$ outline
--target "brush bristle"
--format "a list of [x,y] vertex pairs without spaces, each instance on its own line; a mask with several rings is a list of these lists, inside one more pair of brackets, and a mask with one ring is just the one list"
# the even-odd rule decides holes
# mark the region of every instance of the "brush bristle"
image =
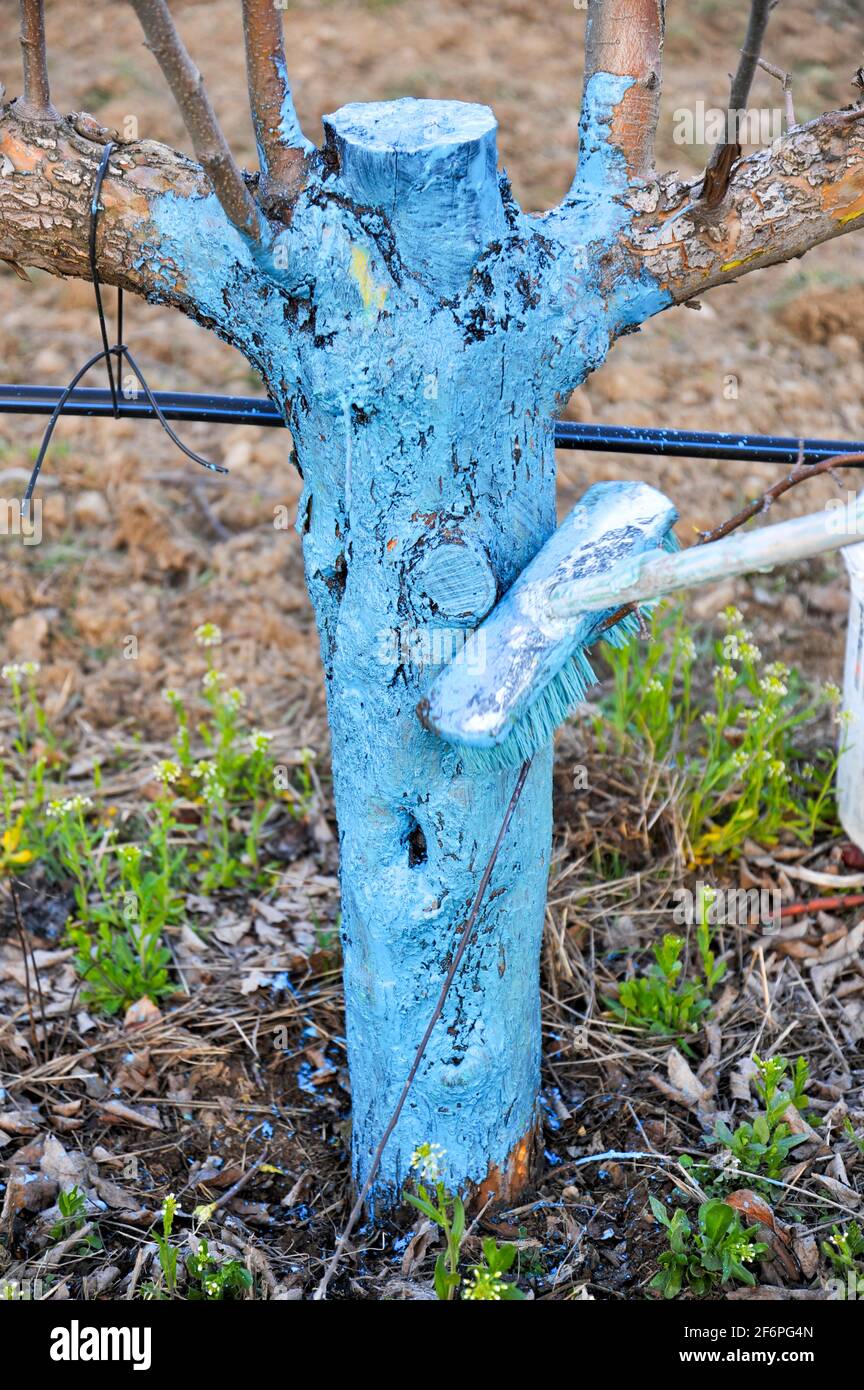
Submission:
[[[467,773],[491,774],[519,766],[549,742],[557,729],[570,717],[584,700],[589,687],[598,681],[585,652],[580,646],[552,680],[545,686],[531,706],[501,743],[493,747],[483,748],[464,744],[454,745],[451,750]],[[640,630],[640,623],[636,613],[629,613],[610,629],[602,633],[602,640],[617,648],[626,647]],[[662,548],[672,553],[680,549],[680,544],[671,529],[662,542]],[[655,602],[640,604],[641,611],[649,616],[656,606]]]

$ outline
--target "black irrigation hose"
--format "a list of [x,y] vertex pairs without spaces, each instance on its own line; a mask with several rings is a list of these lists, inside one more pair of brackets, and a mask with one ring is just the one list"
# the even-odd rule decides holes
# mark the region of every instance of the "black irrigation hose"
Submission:
[[[658,429],[560,421],[555,423],[555,443],[558,448],[677,457],[769,462],[778,464],[815,463],[844,453],[864,453],[864,442]],[[166,391],[151,392],[146,398],[118,399],[116,410],[109,390],[91,388],[67,389],[44,386],[0,383],[0,414],[52,414],[62,397],[64,415],[153,419],[206,423],[282,427],[287,423],[278,408],[269,398]],[[105,354],[100,352],[87,366],[91,366]]]

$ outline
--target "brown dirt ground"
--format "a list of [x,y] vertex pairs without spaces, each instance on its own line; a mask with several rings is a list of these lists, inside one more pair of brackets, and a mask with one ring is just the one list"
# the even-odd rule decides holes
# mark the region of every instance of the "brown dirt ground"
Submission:
[[[36,657],[52,721],[77,747],[79,776],[114,747],[134,750],[133,769],[160,753],[171,730],[161,688],[188,685],[203,667],[190,635],[198,622],[215,620],[227,633],[222,665],[247,692],[254,721],[275,732],[282,761],[310,744],[326,769],[327,740],[320,669],[296,536],[271,525],[275,505],[294,506],[299,490],[281,430],[184,428],[190,445],[231,468],[228,481],[215,481],[187,466],[156,426],[69,419],[63,422],[45,472],[45,544],[0,551],[0,626],[4,658]],[[226,901],[219,909],[225,944],[186,973],[217,1000],[209,1013],[201,990],[136,1043],[130,1075],[127,1035],[107,1024],[70,1046],[52,1084],[25,1053],[2,1077],[28,1071],[30,1082],[13,1097],[39,1106],[34,1136],[12,1150],[18,1165],[45,1160],[46,1126],[136,1195],[137,1219],[123,1205],[112,1229],[110,1278],[84,1263],[89,1296],[114,1296],[142,1271],[134,1263],[163,1191],[195,1182],[199,1201],[218,1194],[268,1144],[269,1161],[284,1173],[260,1178],[232,1203],[220,1237],[237,1248],[259,1250],[261,1296],[304,1297],[344,1216],[348,1094],[340,1037],[338,972],[326,952],[312,952],[306,970],[239,995],[232,978],[272,966],[283,946],[252,903]],[[699,1117],[645,1082],[646,1066],[662,1067],[665,1046],[623,1042],[618,1052],[573,1028],[594,988],[584,966],[617,914],[653,911],[639,876],[668,852],[661,826],[616,884],[595,888],[584,832],[562,776],[558,806],[560,893],[553,892],[544,989],[551,1002],[547,1072],[549,1176],[524,1210],[486,1217],[485,1228],[522,1239],[522,1271],[537,1297],[639,1297],[656,1241],[640,1215],[655,1169],[628,1171],[612,1161],[590,1178],[572,1160],[607,1148],[680,1148],[698,1144]],[[793,265],[771,269],[706,297],[701,313],[675,310],[619,344],[605,367],[573,396],[572,419],[864,439],[864,270],[858,238],[848,237]],[[568,1],[299,0],[286,13],[289,62],[302,121],[314,137],[320,115],[347,101],[403,95],[455,97],[490,103],[499,117],[501,154],[519,197],[531,209],[554,204],[569,183],[575,150],[584,17]],[[142,133],[186,148],[185,134],[128,6],[118,0],[52,0],[48,24],[54,97],[61,110],[88,110],[110,127],[136,115]],[[34,272],[28,286],[0,267],[0,380],[60,383],[95,346],[97,331],[90,287]],[[840,677],[845,589],[839,564],[831,560],[730,590],[767,647],[821,678]],[[671,113],[697,98],[722,105],[743,10],[722,0],[671,1],[659,162],[695,172],[706,152],[674,145]],[[863,32],[854,4],[786,1],[772,22],[770,58],[794,72],[797,113],[806,117],[849,100]],[[683,535],[715,522],[777,476],[772,467],[575,454],[560,454],[562,509],[599,478],[650,477],[679,503]],[[155,387],[249,393],[260,386],[240,356],[175,315],[136,302],[129,306],[127,334]],[[237,5],[225,0],[172,5],[239,159],[253,162]],[[311,920],[330,925],[338,912],[332,812],[323,770],[315,824],[286,832],[284,913],[294,940],[308,939]],[[343,1297],[418,1297],[425,1249],[404,1228],[375,1237],[336,1286]],[[702,1059],[724,1076],[766,1028],[775,1039],[808,1005],[803,996],[773,996],[766,1023],[760,976],[744,970],[725,1030],[723,1060]],[[42,430],[37,419],[0,417],[0,493],[9,493],[31,461]],[[847,1079],[815,1016],[801,1028],[800,1047],[822,1057],[821,1103],[829,1110]],[[130,1128],[87,1110],[113,1084],[132,1105],[157,1104],[159,1128]],[[7,1258],[30,1270],[45,1235],[21,1220],[7,1234]],[[0,78],[17,90],[18,59],[13,6],[0,13]],[[832,494],[827,479],[793,495],[783,516],[811,508]],[[291,1025],[288,1048],[276,1057],[257,1042],[282,1021]],[[241,918],[258,925],[238,954],[230,927]],[[45,903],[32,927],[51,948],[51,908]],[[188,1169],[214,1152],[223,1160],[221,1176]],[[600,838],[619,846],[630,838],[613,817]],[[774,101],[769,79],[760,77],[753,101]],[[73,1269],[57,1287],[78,1290],[81,1270]],[[123,656],[127,636],[138,637],[138,660]],[[72,1073],[97,1074],[85,1096]],[[566,734],[561,766],[579,752]]]

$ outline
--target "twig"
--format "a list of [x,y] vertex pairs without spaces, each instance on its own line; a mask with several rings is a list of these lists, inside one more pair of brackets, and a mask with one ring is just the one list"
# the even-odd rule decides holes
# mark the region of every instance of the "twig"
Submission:
[[792,74],[761,58],[758,61],[758,66],[781,83],[784,94],[785,112],[785,120],[787,131],[796,125],[796,121],[792,93]]
[[31,1040],[35,1057],[40,1058],[42,1054],[39,1046],[35,1028],[35,1013],[31,991],[28,949],[16,895],[12,892],[10,883],[15,921],[21,949],[25,976],[24,984],[30,1028]]
[[753,518],[769,510],[774,501],[799,484],[843,466],[851,466],[864,462],[864,454],[838,455],[814,464],[797,463],[786,476],[764,492],[760,497],[751,501],[740,511],[717,528],[700,534],[697,544],[702,544],[721,539]]
[[[832,472],[836,468],[864,463],[864,454],[838,455],[814,464],[797,463],[785,477],[716,528],[699,534],[696,544],[701,545],[722,539],[743,526],[754,517],[767,511],[776,500],[794,487],[819,475]],[[617,609],[598,629],[598,635],[614,626],[631,613],[639,611],[639,604],[629,602]]]
[[850,894],[841,896],[818,898],[809,901],[787,904],[781,907],[781,918],[785,919],[810,914],[817,911],[830,912],[846,910],[864,905],[864,894]]
[[716,146],[706,169],[701,196],[708,208],[718,207],[728,188],[733,164],[740,156],[740,114],[745,110],[758,64],[770,14],[779,0],[751,0],[747,31],[736,71],[732,79],[727,117],[725,142]]
[[281,12],[271,0],[242,0],[247,76],[251,109],[261,172],[260,196],[267,211],[285,214],[298,194],[305,170],[307,145],[299,125],[287,76]]
[[208,1222],[215,1213],[230,1202],[252,1179],[267,1161],[268,1156],[266,1151],[239,1179],[216,1200],[211,1204],[207,1204],[207,1218]]
[[47,1062],[48,1058],[47,1044],[48,1032],[44,1000],[39,973],[34,952],[32,956],[33,970],[39,1003],[39,1008],[43,1030],[43,1047],[38,1047],[35,1029],[35,1020],[30,991],[30,976],[28,960],[29,947],[21,913],[16,884],[14,878],[10,878],[9,885],[17,931],[23,956],[25,973],[25,991],[27,999],[31,1033],[35,1054]]
[[164,0],[130,0],[144,31],[147,43],[158,62],[180,110],[197,157],[211,181],[218,200],[230,222],[240,231],[256,241],[262,238],[262,221],[257,207],[234,160],[210,102],[201,74],[189,56]]
[[47,63],[44,17],[44,0],[20,0],[20,41],[23,58],[24,96],[16,104],[16,110],[28,119],[50,121],[59,121],[59,114],[51,103]]
[[531,763],[529,758],[522,765],[493,848],[477,889],[470,912],[431,1017],[421,1040],[397,1103],[376,1149],[366,1178],[322,1278],[313,1296],[315,1302],[325,1298],[329,1284],[340,1262],[350,1236],[361,1213],[367,1196],[377,1175],[386,1145],[395,1129],[434,1028],[442,1013],[450,987],[471,939],[478,914],[505,836],[525,784]]
[[843,1071],[847,1071],[849,1063],[828,1023],[820,1006],[797,966],[794,960],[790,960],[790,965],[813,1008],[823,1028],[832,1049],[839,1060]]

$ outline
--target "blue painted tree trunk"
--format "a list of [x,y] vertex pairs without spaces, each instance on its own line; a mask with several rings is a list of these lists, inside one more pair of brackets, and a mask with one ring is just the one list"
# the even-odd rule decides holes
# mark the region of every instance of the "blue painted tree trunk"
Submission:
[[[288,277],[326,257],[297,327],[300,389],[290,417],[305,487],[298,520],[326,675],[340,841],[348,1044],[352,1087],[354,1177],[362,1183],[424,1031],[512,791],[515,773],[473,776],[417,721],[416,706],[432,678],[548,537],[555,525],[555,470],[551,422],[560,384],[587,364],[578,304],[556,340],[562,276],[572,273],[572,260],[516,209],[497,173],[494,117],[487,109],[453,103],[403,102],[345,108],[325,120],[330,177],[295,212]],[[551,847],[551,746],[536,758],[479,918],[476,945],[469,950],[385,1158],[374,1194],[378,1208],[399,1197],[415,1146],[430,1139],[446,1150],[445,1179],[453,1186],[513,1195],[531,1174],[535,1155],[540,1067],[539,961]],[[595,304],[587,304],[588,340],[593,357],[604,354],[609,338]],[[462,659],[483,661],[468,643]]]
[[[325,120],[326,146],[286,228],[264,249],[247,245],[213,206],[213,241],[189,243],[183,199],[164,195],[157,218],[161,264],[174,253],[189,292],[221,333],[240,345],[286,408],[305,485],[297,519],[326,675],[340,841],[348,1044],[352,1083],[354,1176],[362,1184],[428,1020],[512,792],[515,774],[469,775],[447,747],[420,726],[415,708],[437,672],[523,569],[555,527],[555,474],[551,418],[575,385],[603,360],[613,337],[670,302],[653,277],[611,275],[603,259],[631,215],[620,197],[629,177],[622,157],[601,139],[585,143],[579,176],[564,205],[542,218],[522,214],[497,169],[494,117],[489,109],[455,102],[402,101],[343,108]],[[515,1194],[530,1175],[536,1143],[540,1048],[538,968],[551,844],[551,747],[537,754],[482,909],[477,930],[383,1163],[373,1195],[377,1210],[399,1198],[415,1145],[432,1140],[446,1150],[445,1178],[453,1189]],[[602,74],[592,80],[589,104],[595,126],[607,122],[628,81]],[[482,662],[483,652],[468,644],[462,659]]]

